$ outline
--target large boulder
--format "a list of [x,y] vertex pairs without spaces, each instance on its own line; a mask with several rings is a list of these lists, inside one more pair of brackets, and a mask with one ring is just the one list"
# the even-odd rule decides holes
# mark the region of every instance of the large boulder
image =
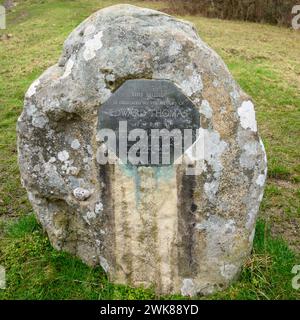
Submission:
[[[37,217],[56,249],[67,251],[79,257],[89,265],[101,265],[112,281],[137,286],[154,286],[158,293],[208,294],[226,287],[238,276],[241,267],[251,250],[255,229],[255,224],[266,176],[266,156],[263,144],[258,134],[254,108],[251,98],[242,91],[219,56],[199,38],[194,27],[189,23],[159,12],[129,5],[117,5],[96,12],[77,27],[65,41],[62,55],[57,64],[51,67],[32,84],[26,94],[24,108],[17,124],[19,160],[22,180]],[[123,164],[99,164],[97,152],[102,145],[98,137],[98,114],[101,107],[128,79],[154,79],[171,81],[189,99],[200,114],[200,136],[202,143],[202,162],[197,174],[186,174],[186,169],[192,167],[195,160],[189,147],[183,156],[187,162],[159,167],[143,166],[129,167]]]

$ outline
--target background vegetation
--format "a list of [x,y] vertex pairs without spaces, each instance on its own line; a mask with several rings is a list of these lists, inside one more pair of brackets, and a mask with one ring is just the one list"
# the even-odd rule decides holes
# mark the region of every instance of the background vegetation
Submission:
[[294,0],[199,0],[167,0],[169,3],[169,11],[179,14],[204,15],[202,16],[226,19],[231,19],[247,21],[260,22],[290,26],[291,22],[291,15],[292,7],[298,2]]
[[[24,94],[31,83],[47,68],[58,61],[64,39],[79,23],[93,12],[103,7],[119,3],[119,1],[105,0],[101,1],[91,0],[22,0],[16,6],[11,8],[8,14],[8,28],[0,31],[0,264],[7,268],[7,290],[0,290],[0,298],[7,299],[78,299],[98,299],[109,298],[132,299],[155,298],[153,291],[113,285],[108,281],[100,269],[91,269],[76,259],[53,249],[34,218],[25,190],[21,186],[17,161],[15,124],[22,110]],[[214,19],[178,13],[179,17],[193,22],[201,37],[223,58],[235,78],[244,90],[253,97],[256,104],[257,119],[261,135],[267,149],[269,170],[265,193],[259,214],[260,218],[255,239],[253,256],[247,261],[241,276],[241,280],[225,291],[208,298],[215,299],[300,299],[300,292],[293,289],[291,285],[293,265],[300,264],[299,254],[300,250],[300,167],[299,163],[300,143],[300,33],[290,29],[262,24]],[[133,4],[163,10],[169,5],[166,1],[128,1]]]

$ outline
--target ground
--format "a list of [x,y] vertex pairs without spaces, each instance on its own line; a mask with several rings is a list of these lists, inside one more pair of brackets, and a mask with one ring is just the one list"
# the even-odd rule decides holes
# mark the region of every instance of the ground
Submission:
[[[254,98],[260,134],[265,144],[268,157],[268,178],[264,197],[260,210],[253,256],[246,264],[240,281],[224,292],[209,298],[238,299],[300,299],[300,292],[293,289],[291,285],[291,270],[294,264],[300,264],[299,256],[300,248],[300,167],[299,163],[300,143],[300,32],[289,29],[269,25],[212,19],[195,16],[182,16],[182,18],[193,22],[202,38],[223,58],[235,78],[244,90]],[[35,220],[25,191],[21,186],[17,162],[16,137],[15,126],[22,109],[24,94],[31,83],[37,77],[48,67],[57,62],[65,38],[78,24],[93,12],[105,6],[120,3],[119,1],[93,1],[23,0],[8,13],[8,28],[0,31],[0,250],[0,264],[6,266],[8,275],[8,288],[0,291],[0,297],[11,299],[18,298],[56,299],[71,298],[99,299],[108,298],[126,298],[139,299],[156,297],[151,290],[135,289],[110,284],[100,270],[88,268],[76,259],[52,249]],[[163,10],[167,7],[167,3],[142,1],[126,1],[132,4]]]

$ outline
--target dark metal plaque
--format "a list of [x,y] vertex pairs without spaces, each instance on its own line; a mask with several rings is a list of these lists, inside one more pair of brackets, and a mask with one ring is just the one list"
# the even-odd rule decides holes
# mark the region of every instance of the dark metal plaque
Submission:
[[[148,145],[146,145],[139,152],[147,153],[148,163],[140,163],[137,165],[163,165],[162,156],[164,151],[162,149],[162,141],[161,137],[159,147],[151,145],[151,137],[159,130],[166,129],[171,132],[174,128],[180,130],[182,137],[182,153],[194,142],[196,135],[196,131],[200,126],[200,115],[190,99],[186,97],[176,85],[170,81],[166,80],[153,80],[139,79],[137,80],[128,80],[99,108],[98,119],[98,130],[103,129],[112,129],[116,134],[117,139],[116,148],[116,155],[123,160],[119,152],[119,144],[124,136],[129,134],[131,130],[138,129],[142,129],[147,133]],[[193,141],[184,145],[184,129],[190,129],[193,133]],[[174,163],[174,144],[177,140],[171,137],[170,141],[171,159],[170,163]],[[120,132],[120,122],[126,122],[127,132]],[[136,142],[127,140],[127,156],[129,150]],[[153,163],[153,155],[159,153],[159,162]],[[154,132],[153,129],[159,129]]]

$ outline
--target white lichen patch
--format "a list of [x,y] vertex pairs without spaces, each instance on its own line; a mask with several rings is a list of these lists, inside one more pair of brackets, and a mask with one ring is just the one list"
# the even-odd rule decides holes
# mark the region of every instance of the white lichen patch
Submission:
[[103,269],[106,273],[108,272],[110,268],[108,263],[106,259],[102,256],[100,256],[100,264]]
[[214,79],[213,81],[213,85],[216,89],[220,84],[219,81],[216,79]]
[[181,294],[184,296],[187,296],[191,297],[196,295],[197,293],[197,291],[193,280],[188,278],[187,279],[183,279],[181,290]]
[[[241,96],[240,91],[236,84],[237,83],[232,83],[234,88],[233,87],[233,91],[230,92],[230,96],[233,103],[234,104],[236,105],[237,101],[239,101],[240,97]],[[238,104],[237,108],[240,107]]]
[[57,169],[55,165],[51,163],[47,162],[48,163],[44,163],[42,171],[44,171],[46,178],[47,176],[47,181],[50,188],[61,188],[65,185],[64,181],[60,175],[57,171]]
[[[263,152],[264,156],[264,161],[266,165],[267,163],[267,156],[265,148],[263,142],[261,138],[259,138],[259,142]],[[266,172],[267,170],[267,165],[266,167]]]
[[76,176],[79,172],[79,168],[78,168],[74,166],[69,166],[67,165],[65,169],[67,175],[68,174],[74,175]]
[[42,115],[37,115],[39,116],[34,116],[32,119],[32,125],[37,128],[41,128],[40,129],[44,128],[47,123],[49,122],[47,117],[46,117]]
[[92,59],[96,56],[96,51],[102,48],[103,45],[101,40],[103,35],[103,31],[101,31],[96,34],[90,39],[86,41],[83,54],[85,61],[88,61]]
[[96,214],[100,214],[103,210],[103,204],[101,202],[97,202],[99,203],[96,203],[95,208],[95,212]]
[[103,88],[102,90],[101,88],[102,94],[100,98],[100,102],[103,103],[107,101],[110,97],[112,94],[111,90],[107,89],[108,88]]
[[226,219],[215,214],[205,218],[204,218],[202,222],[195,225],[195,229],[204,234],[205,236],[205,241],[206,245],[205,250],[205,255],[209,256],[211,261],[215,261],[223,259],[224,252],[228,252],[228,256],[236,250],[235,246],[237,245],[236,239],[237,239],[238,230],[235,223],[234,219]]
[[236,227],[235,222],[233,219],[229,219],[231,220],[227,220],[229,221],[225,223],[225,233],[234,233],[236,231]]
[[264,184],[266,179],[266,175],[265,174],[260,174],[257,178],[256,180],[256,184],[262,187]]
[[220,267],[220,272],[223,277],[227,280],[231,280],[236,274],[238,271],[238,267],[236,265],[232,264],[226,264]]
[[247,221],[245,225],[246,229],[251,231],[254,226],[257,213],[258,209],[258,204],[256,204],[248,213],[247,217]]
[[249,142],[243,145],[243,151],[240,157],[240,163],[241,167],[248,169],[252,169],[255,165],[257,161],[258,148],[259,144],[255,141],[251,141],[253,142]]
[[169,56],[173,56],[178,54],[182,49],[182,45],[179,43],[175,41],[173,41],[170,45],[168,52]]
[[84,31],[84,35],[87,36],[88,36],[94,33],[96,29],[94,25],[91,24],[87,26]]
[[220,137],[219,133],[215,131],[205,130],[204,139],[204,158],[207,162],[210,166],[211,165],[214,171],[214,177],[217,178],[219,177],[223,168],[222,162],[221,161],[221,157],[224,152],[228,146],[226,142],[220,139]]
[[[201,174],[202,172],[207,170],[206,164],[210,166],[213,170],[213,180],[205,183],[204,188],[207,195],[210,201],[212,201],[218,190],[219,183],[219,179],[223,168],[221,156],[228,146],[226,142],[221,140],[218,132],[212,130],[200,128],[198,131],[197,139],[193,145],[185,151],[184,156],[188,163],[193,163],[197,169],[196,174]],[[194,172],[193,170],[191,174]]]
[[253,229],[249,236],[249,241],[252,245],[254,239],[255,233],[255,228],[253,228]]
[[37,87],[40,85],[40,80],[38,79],[32,83],[27,92],[25,96],[28,98],[31,98],[36,92]]
[[98,239],[96,239],[95,242],[96,246],[99,247],[101,246],[101,241]]
[[207,195],[209,200],[212,201],[214,198],[218,190],[219,184],[220,183],[216,180],[211,181],[213,182],[206,182],[204,185],[204,190],[206,194]]
[[209,119],[211,118],[213,113],[208,101],[207,100],[203,100],[200,107],[200,113],[204,115],[205,117]]
[[79,140],[78,139],[74,139],[71,143],[71,148],[75,150],[78,150],[80,147],[81,146]]
[[221,156],[227,147],[227,143],[221,140],[218,132],[211,130],[200,128],[198,131],[197,139],[193,145],[184,152],[192,160],[199,161],[206,160],[208,164],[212,166],[215,172],[214,177],[218,176],[223,167],[221,163]]
[[[202,80],[201,75],[194,70],[191,75],[180,83],[180,87],[185,94],[189,97],[198,92],[201,92],[203,88],[203,84]],[[191,67],[187,67],[187,70],[193,69]]]
[[61,77],[62,79],[66,78],[71,74],[73,66],[74,66],[74,61],[71,57],[66,64],[65,71],[62,77]]
[[34,115],[37,111],[37,109],[35,105],[33,104],[31,104],[27,106],[26,110],[27,116],[31,117],[34,116]]
[[249,100],[248,101],[244,101],[240,107],[238,109],[238,114],[240,118],[240,120],[241,126],[245,129],[249,129],[252,131],[256,132],[257,130],[257,123],[255,117],[255,112],[253,103]]
[[226,113],[226,106],[221,106],[220,109],[220,113],[222,114]]
[[57,157],[61,162],[64,162],[68,160],[69,158],[69,153],[65,150],[58,152]]
[[88,211],[86,215],[86,217],[88,220],[96,218],[96,216],[95,212],[91,211]]
[[93,149],[91,145],[87,145],[86,149],[87,149],[88,154],[91,156],[93,156]]
[[115,76],[113,74],[109,74],[105,76],[106,81],[109,82],[114,82],[115,80]]
[[91,192],[89,190],[82,188],[79,187],[73,190],[73,194],[76,199],[80,201],[83,201],[89,198],[91,194]]
[[55,163],[56,162],[56,158],[55,157],[51,157],[49,160],[49,163]]
[[227,234],[234,233],[236,230],[235,221],[232,219],[227,220],[223,218],[215,216],[213,216],[207,215],[208,219],[205,220],[201,223],[196,224],[195,227],[198,230],[205,230],[213,232],[217,232],[218,234],[222,234],[226,235]]

